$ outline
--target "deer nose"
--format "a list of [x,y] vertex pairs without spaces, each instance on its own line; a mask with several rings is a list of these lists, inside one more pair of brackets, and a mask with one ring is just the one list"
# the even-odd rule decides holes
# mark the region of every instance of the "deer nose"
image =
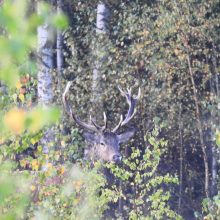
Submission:
[[113,156],[113,160],[115,163],[119,163],[121,160],[121,155],[115,155]]

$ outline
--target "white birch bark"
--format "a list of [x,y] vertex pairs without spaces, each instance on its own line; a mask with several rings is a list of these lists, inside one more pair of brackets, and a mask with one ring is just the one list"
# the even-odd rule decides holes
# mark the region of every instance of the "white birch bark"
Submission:
[[[97,113],[97,119],[101,120],[102,118],[102,114],[99,114],[103,111],[102,94],[102,74],[103,74],[102,70],[102,66],[103,60],[107,58],[106,57],[105,52],[106,48],[102,47],[99,46],[101,45],[97,45],[96,53],[98,58],[95,62],[95,66],[93,71],[92,90],[92,99],[93,105]],[[110,13],[108,8],[104,3],[100,2],[97,7],[97,12],[96,29],[96,33],[98,37],[103,34],[104,35],[106,35],[108,30],[108,22]]]
[[213,143],[212,150],[212,158],[211,171],[212,175],[211,186],[211,190],[212,196],[215,196],[217,193],[217,185],[218,179],[217,164],[218,166],[217,162],[217,158],[218,152],[215,145]]
[[[56,59],[57,63],[57,67],[58,79],[59,88],[61,86],[60,83],[61,85],[60,81],[62,73],[63,63],[63,40],[62,31],[58,29],[57,32],[57,40],[56,44],[57,50],[57,57],[56,55],[57,61]],[[62,10],[62,0],[57,0],[57,14],[61,14]]]
[[107,29],[109,17],[109,10],[105,4],[101,2],[100,2],[97,7],[97,13],[96,28],[96,32],[99,33],[107,33]]
[[[39,26],[37,30],[38,42],[38,55],[40,59],[38,66],[38,103],[45,108],[49,107],[53,100],[52,80],[52,76],[51,72],[53,67],[53,58],[52,37],[52,33],[51,29],[47,23],[46,23],[41,26]],[[53,135],[51,130],[49,128],[45,133],[43,139],[42,137],[41,143],[43,147],[43,152],[46,154],[50,153],[49,152],[49,144],[52,140]],[[40,9],[38,4],[38,13],[40,13]]]

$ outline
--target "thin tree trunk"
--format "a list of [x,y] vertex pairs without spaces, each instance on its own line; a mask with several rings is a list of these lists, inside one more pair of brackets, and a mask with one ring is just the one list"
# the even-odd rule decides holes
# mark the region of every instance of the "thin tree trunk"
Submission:
[[[214,141],[214,133],[213,125],[215,125],[216,124],[215,119],[215,114],[213,110],[214,109],[211,109],[209,118],[208,120],[210,121],[210,125],[208,137],[209,139],[208,143],[210,143],[209,147],[211,148],[211,158],[212,156],[211,165],[211,181],[210,188],[211,196],[213,196],[216,194],[217,190],[217,162],[216,153],[217,155],[216,147]],[[211,78],[209,82],[210,86],[210,92],[213,94],[215,94],[215,88],[214,90],[215,85],[214,80]],[[213,103],[212,103],[213,105],[215,104]]]
[[[212,142],[212,158],[211,171],[212,175],[211,184],[211,195],[213,196],[217,194],[217,178],[218,173],[217,169],[218,153],[216,146],[216,144]],[[220,95],[219,90],[219,83],[217,67],[216,55],[215,46],[213,45],[214,56],[212,60],[213,66],[214,75],[214,79],[212,79],[210,80],[215,82],[213,84],[211,81],[211,92],[216,95],[219,100]],[[218,118],[218,112],[216,116],[211,109],[211,124],[214,125],[218,124],[219,122],[217,118]],[[211,136],[214,137],[215,133],[214,129],[211,125],[211,132],[212,132]]]
[[217,175],[218,177],[217,168],[217,151],[215,146],[212,146],[212,175],[211,190],[212,196],[216,195],[217,193]]
[[[100,45],[96,45],[97,47],[96,51],[97,59],[95,62],[95,66],[93,71],[92,88],[92,100],[95,111],[96,113],[97,111],[98,115],[96,115],[98,120],[101,120],[102,118],[100,113],[103,112],[103,108],[102,95],[103,91],[102,84],[102,76],[104,73],[103,66],[103,62],[106,58],[106,49],[105,47]],[[107,33],[107,29],[109,17],[109,10],[105,4],[101,2],[100,2],[97,7],[97,14],[96,29],[96,33],[98,38],[103,36],[104,37]]]
[[[122,199],[120,198],[119,197],[118,206],[118,212],[120,217],[122,217],[123,203]],[[119,180],[119,191],[121,191],[122,193],[123,189],[123,181],[121,180]]]
[[202,150],[203,154],[203,158],[205,170],[205,194],[208,199],[209,196],[209,174],[208,159],[206,151],[206,147],[204,142],[203,131],[202,125],[200,112],[199,105],[198,97],[197,92],[196,85],[194,79],[193,73],[191,65],[190,58],[189,54],[187,52],[187,60],[189,71],[191,81],[193,90],[193,96],[195,104],[196,110],[196,114],[197,126],[199,133],[199,137]]
[[[61,80],[63,65],[63,40],[62,31],[58,29],[57,32],[57,40],[56,44],[57,50],[57,57],[56,55],[57,61],[57,65],[58,81],[58,85],[61,90]],[[58,15],[61,14],[62,10],[62,0],[57,0],[57,13]]]
[[182,107],[180,103],[179,112],[179,117],[178,122],[179,120],[179,130],[180,146],[180,160],[179,177],[180,181],[179,186],[179,193],[178,208],[179,212],[181,211],[182,199],[183,180],[183,138],[182,131],[183,127],[182,116]]
[[[53,99],[52,80],[52,76],[51,71],[53,67],[53,60],[52,33],[50,28],[48,24],[44,23],[41,27],[40,25],[37,30],[38,38],[38,53],[42,60],[42,62],[39,62],[38,67],[38,100],[39,104],[45,108],[49,107],[52,103]],[[43,152],[46,154],[50,153],[49,152],[49,144],[52,140],[53,134],[52,132],[49,128],[45,133],[43,139],[42,137],[41,143],[43,147]],[[39,8],[38,6],[38,13],[40,13]]]

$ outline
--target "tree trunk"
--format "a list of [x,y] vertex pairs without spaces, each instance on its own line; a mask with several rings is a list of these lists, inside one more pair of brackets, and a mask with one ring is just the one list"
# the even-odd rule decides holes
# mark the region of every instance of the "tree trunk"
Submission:
[[[51,72],[53,67],[53,48],[52,37],[52,33],[51,29],[47,23],[42,24],[44,25],[38,27],[37,31],[38,41],[38,53],[41,60],[38,65],[38,100],[39,104],[45,108],[49,107],[52,103],[53,99],[52,80],[52,76]],[[46,154],[50,153],[49,152],[49,144],[53,139],[53,134],[52,132],[49,128],[45,133],[43,139],[42,137],[41,143],[43,147],[43,152]],[[39,7],[38,8],[38,13],[41,13]]]
[[96,115],[98,121],[102,120],[102,116],[103,108],[102,95],[103,91],[102,80],[102,76],[104,73],[103,65],[102,65],[104,60],[106,59],[106,48],[100,44],[102,37],[104,38],[107,34],[107,29],[109,17],[109,10],[105,4],[101,2],[100,2],[97,7],[97,12],[96,31],[97,37],[100,41],[96,47],[96,55],[97,59],[95,62],[94,70],[93,71],[92,89],[92,93],[93,113],[94,111],[99,114]]
[[[61,81],[63,65],[63,40],[62,31],[58,29],[57,32],[57,40],[56,44],[57,50],[57,57],[56,55],[57,61],[56,59],[57,63],[57,67],[58,81],[58,85],[60,90],[61,88]],[[62,0],[57,0],[57,14],[59,15],[62,11]]]
[[[216,145],[213,140],[214,140],[215,132],[216,128],[215,126],[219,124],[219,116],[217,111],[217,113],[212,110],[211,111],[211,135],[211,140],[210,142],[212,143],[211,147],[212,151],[212,155],[211,172],[212,176],[211,181],[211,196],[215,196],[216,195],[218,191],[217,187],[218,171],[217,166],[218,168],[218,162],[217,162],[219,158],[218,154],[218,150]],[[219,100],[220,96],[219,89],[219,85],[217,61],[216,59],[217,55],[215,50],[215,46],[214,44],[212,45],[214,53],[212,60],[214,77],[210,80],[210,86],[212,95],[213,94],[215,94],[217,100]],[[215,105],[215,103],[212,104]]]
[[217,179],[218,175],[217,168],[217,160],[218,156],[217,158],[218,153],[216,149],[216,147],[214,144],[212,147],[212,169],[211,167],[212,171],[212,175],[211,190],[211,195],[214,196],[216,195],[218,191],[217,188]]
[[196,85],[194,79],[193,73],[191,65],[190,58],[189,54],[187,54],[187,61],[189,69],[190,79],[192,84],[194,101],[195,102],[196,112],[197,127],[198,129],[200,142],[202,150],[203,156],[204,165],[205,169],[205,194],[208,199],[209,196],[209,174],[208,159],[206,151],[206,148],[203,135],[203,131],[201,119],[199,104],[197,92]]
[[184,157],[183,152],[183,130],[182,113],[182,106],[180,103],[179,108],[179,119],[178,117],[179,125],[179,132],[180,148],[180,156],[179,160],[180,158],[179,177],[179,182],[180,180],[179,187],[179,193],[178,206],[178,210],[181,215],[180,211],[181,213],[182,200],[183,184],[183,155]]

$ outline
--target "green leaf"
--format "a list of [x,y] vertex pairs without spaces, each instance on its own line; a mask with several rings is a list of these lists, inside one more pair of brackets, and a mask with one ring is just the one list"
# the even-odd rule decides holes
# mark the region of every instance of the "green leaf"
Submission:
[[52,22],[54,26],[61,30],[67,28],[68,26],[68,20],[66,16],[59,14],[61,15],[57,15],[54,17],[53,18]]
[[216,143],[219,148],[220,146],[220,132],[218,130],[216,133]]

